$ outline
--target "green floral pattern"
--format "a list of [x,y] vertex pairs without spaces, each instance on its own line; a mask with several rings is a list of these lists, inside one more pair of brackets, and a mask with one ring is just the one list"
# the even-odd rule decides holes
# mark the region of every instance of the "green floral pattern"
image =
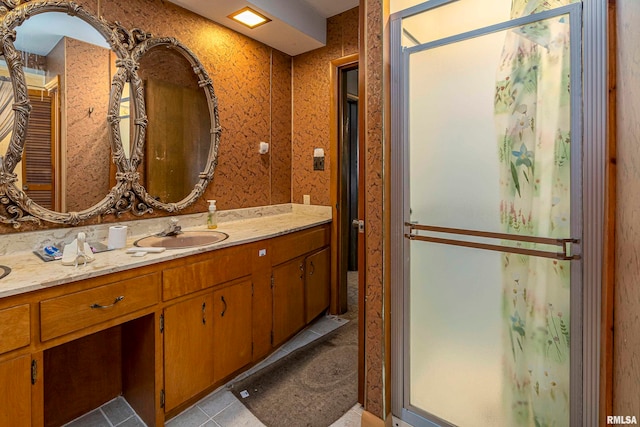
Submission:
[[[570,135],[569,24],[567,17],[556,17],[510,30],[507,34],[496,80],[495,100],[495,118],[498,134],[498,154],[500,162],[501,222],[504,233],[564,238],[569,236],[570,192]],[[504,253],[503,258],[503,308],[504,330],[504,383],[503,394],[510,426],[569,426],[570,300],[570,262]],[[572,3],[576,0],[541,1],[513,0],[511,16],[515,18]],[[536,248],[533,244],[522,244],[523,247]]]

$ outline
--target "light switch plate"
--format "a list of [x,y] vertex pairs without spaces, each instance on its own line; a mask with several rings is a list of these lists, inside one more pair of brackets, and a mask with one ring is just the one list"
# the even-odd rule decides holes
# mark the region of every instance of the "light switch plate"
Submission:
[[324,157],[313,157],[314,161],[313,164],[314,170],[319,171],[324,171],[324,167],[325,159]]

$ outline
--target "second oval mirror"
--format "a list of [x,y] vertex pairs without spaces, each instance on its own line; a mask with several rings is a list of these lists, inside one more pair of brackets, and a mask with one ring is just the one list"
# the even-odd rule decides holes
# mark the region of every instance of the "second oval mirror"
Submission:
[[187,198],[202,179],[207,168],[212,148],[212,117],[206,89],[200,85],[201,77],[194,72],[195,59],[188,50],[172,44],[159,44],[148,49],[140,58],[138,74],[144,87],[146,114],[148,119],[144,152],[144,160],[140,168],[141,182],[150,197],[164,204],[177,203]]

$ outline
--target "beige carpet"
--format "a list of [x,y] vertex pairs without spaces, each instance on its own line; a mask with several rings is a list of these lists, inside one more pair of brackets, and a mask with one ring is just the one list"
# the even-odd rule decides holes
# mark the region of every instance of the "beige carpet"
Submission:
[[[288,355],[261,371],[245,379],[233,384],[231,390],[254,415],[269,427],[327,427],[349,410],[357,402],[357,321],[350,321],[345,325]],[[245,399],[239,394],[245,389],[250,395]]]

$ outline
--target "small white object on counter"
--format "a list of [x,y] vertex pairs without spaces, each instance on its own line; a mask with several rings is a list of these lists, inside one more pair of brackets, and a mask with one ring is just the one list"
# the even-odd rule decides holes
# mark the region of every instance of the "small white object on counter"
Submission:
[[128,231],[128,227],[124,225],[118,225],[109,227],[108,234],[108,249],[117,249],[124,248],[126,245],[127,235]]
[[142,252],[147,253],[159,253],[163,252],[167,249],[163,247],[134,247],[127,249],[126,253],[131,254]]
[[85,265],[90,262],[92,262],[95,258],[90,246],[86,241],[86,236],[84,232],[79,232],[76,239],[75,239],[69,244],[65,245],[61,261],[62,265],[73,265],[77,267],[79,264]]

